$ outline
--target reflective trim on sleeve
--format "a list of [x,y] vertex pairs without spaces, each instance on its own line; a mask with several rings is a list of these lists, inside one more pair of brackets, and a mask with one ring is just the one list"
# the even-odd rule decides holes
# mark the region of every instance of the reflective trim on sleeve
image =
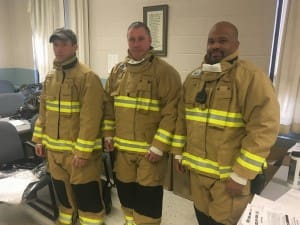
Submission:
[[42,138],[42,128],[37,126],[38,125],[35,125],[33,135],[33,137]]
[[170,145],[171,145],[173,137],[173,135],[169,132],[163,129],[159,128],[156,133],[154,137],[154,139],[155,139],[165,144]]
[[186,140],[186,136],[180,135],[174,135],[172,141],[172,146],[175,147],[179,148],[183,148]]
[[101,139],[97,139],[96,141],[89,141],[78,138],[77,141],[76,146],[75,144],[75,149],[79,150],[80,151],[87,152],[91,152],[95,149],[98,149],[102,147],[102,143]]
[[103,131],[110,131],[115,129],[115,121],[113,120],[103,120],[101,128]]
[[266,163],[266,162],[265,158],[262,157],[254,154],[250,152],[245,149],[241,149],[241,154],[237,159],[237,163],[238,163],[242,166],[257,173],[261,173],[262,172],[262,168],[265,167]]

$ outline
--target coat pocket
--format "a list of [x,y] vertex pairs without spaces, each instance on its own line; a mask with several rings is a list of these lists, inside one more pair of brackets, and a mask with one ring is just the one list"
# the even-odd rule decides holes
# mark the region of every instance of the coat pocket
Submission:
[[137,111],[146,112],[148,112],[153,107],[157,107],[153,101],[152,96],[152,81],[151,77],[149,77],[143,76],[139,81],[136,88],[137,94]]

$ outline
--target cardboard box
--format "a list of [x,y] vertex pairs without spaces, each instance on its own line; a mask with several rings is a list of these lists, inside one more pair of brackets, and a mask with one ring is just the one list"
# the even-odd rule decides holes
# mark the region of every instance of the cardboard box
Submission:
[[173,191],[175,194],[185,198],[191,200],[190,180],[189,172],[187,172],[183,174],[178,173],[173,165]]
[[272,179],[274,175],[280,167],[282,165],[289,165],[289,158],[288,151],[296,142],[295,140],[284,137],[279,136],[276,141],[274,145],[271,148],[270,154],[267,158],[268,166],[265,170],[264,172],[266,176],[266,184]]
[[164,189],[169,190],[167,191],[172,191],[173,187],[173,169],[172,171],[173,165],[173,155],[171,154],[169,154],[168,157],[167,174],[166,172],[164,183]]
[[267,157],[267,161],[270,162],[275,161],[280,166],[282,161],[284,157],[287,153],[288,149],[290,149],[294,144],[295,146],[296,141],[292,139],[287,138],[282,136],[279,136],[276,141],[275,143],[271,148],[271,150],[269,156]]

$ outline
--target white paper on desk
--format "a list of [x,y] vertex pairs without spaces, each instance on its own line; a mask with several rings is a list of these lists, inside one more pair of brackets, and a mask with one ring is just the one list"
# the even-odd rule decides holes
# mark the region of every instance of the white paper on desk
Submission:
[[22,120],[9,120],[8,122],[15,126],[15,127],[18,126],[25,124]]
[[298,215],[299,213],[300,194],[300,190],[292,189],[291,189],[279,198],[276,201],[276,202],[281,204],[291,215]]
[[262,220],[265,218],[261,215],[260,215],[263,211],[263,207],[259,206],[251,205],[253,204],[248,204],[238,224],[239,225],[250,225],[254,224],[257,225],[261,225],[266,221]]
[[241,217],[239,221],[238,225],[300,225],[299,220],[295,216],[291,215],[283,205],[279,203],[262,197],[256,194],[250,204],[248,204]]
[[292,216],[280,211],[263,206],[259,206],[250,204],[248,204],[239,222],[238,221],[238,225],[298,225],[300,224],[300,220],[296,216]]
[[300,142],[298,142],[288,150],[288,152],[292,152],[295,151],[300,152]]
[[265,206],[263,207],[268,208],[280,211],[284,210],[283,206],[279,203],[277,203],[269,199],[263,197],[259,195],[254,195],[254,196],[251,202],[251,205],[261,206]]
[[1,179],[0,180],[0,201],[9,203],[14,204],[19,204],[22,200],[22,196],[25,190],[30,183],[38,180],[38,178],[29,170],[24,170],[17,172],[13,175],[9,177]]

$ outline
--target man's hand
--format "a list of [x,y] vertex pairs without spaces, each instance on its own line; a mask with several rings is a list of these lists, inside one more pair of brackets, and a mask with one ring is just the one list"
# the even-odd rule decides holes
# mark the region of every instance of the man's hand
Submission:
[[240,196],[242,193],[242,191],[244,187],[244,185],[238,183],[233,180],[234,179],[229,178],[226,182],[226,189],[230,196],[231,195],[233,197]]
[[35,144],[35,154],[40,157],[45,157],[46,156],[46,152],[42,144]]
[[174,157],[173,161],[175,168],[175,169],[178,173],[182,174],[186,172],[186,168],[182,165],[180,160],[179,159],[175,159]]
[[145,159],[146,158],[151,162],[156,162],[158,161],[163,157],[159,155],[154,153],[155,152],[153,152],[149,150],[147,154],[145,155]]
[[84,159],[79,157],[75,155],[73,158],[72,163],[73,166],[79,168],[80,168],[84,167],[87,163],[88,159]]
[[104,143],[104,151],[106,152],[110,152],[114,150],[114,143],[112,138],[105,138]]

